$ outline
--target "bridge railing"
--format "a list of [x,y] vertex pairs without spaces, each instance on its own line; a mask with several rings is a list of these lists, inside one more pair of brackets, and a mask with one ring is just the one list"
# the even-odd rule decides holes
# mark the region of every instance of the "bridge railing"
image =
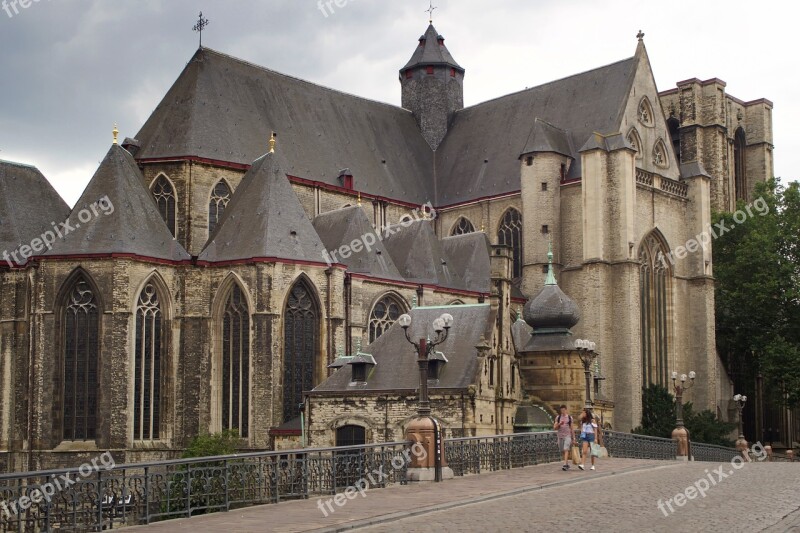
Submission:
[[559,461],[556,432],[536,432],[516,434],[446,439],[444,443],[446,461],[456,476],[521,467],[550,462]]
[[99,531],[111,528],[220,511],[252,505],[331,494],[361,484],[363,489],[381,488],[396,483],[405,484],[409,453],[406,441],[373,445],[249,453],[226,456],[185,459],[117,466],[84,474],[79,468],[0,475],[0,531],[28,532],[49,531]]
[[732,461],[734,457],[742,457],[741,452],[733,448],[707,444],[691,442],[690,449],[693,460],[698,461],[721,462],[728,462]]
[[609,431],[605,431],[604,434],[606,447],[610,457],[642,459],[669,460],[675,460],[677,448],[675,441],[671,439]]

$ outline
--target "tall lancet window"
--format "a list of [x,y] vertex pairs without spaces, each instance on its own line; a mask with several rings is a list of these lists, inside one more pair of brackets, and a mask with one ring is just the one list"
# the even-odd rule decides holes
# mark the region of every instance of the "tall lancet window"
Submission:
[[740,127],[735,131],[734,138],[734,156],[735,200],[746,200],[747,196],[746,181],[746,139],[744,130]]
[[498,244],[510,246],[513,250],[512,277],[517,278],[521,277],[522,273],[522,216],[520,212],[514,208],[510,208],[505,213],[498,229]]
[[658,232],[652,232],[642,242],[639,253],[640,267],[640,313],[643,386],[653,383],[668,386],[669,380],[669,339],[671,307],[671,271],[668,256],[669,250]]
[[221,382],[222,420],[222,429],[238,429],[239,437],[248,438],[249,426],[250,345],[249,307],[241,288],[234,284],[228,296],[223,314]]
[[134,421],[134,440],[154,440],[160,438],[162,375],[163,315],[157,292],[153,283],[148,283],[141,292],[138,302],[136,313],[135,353],[134,358],[135,362]]
[[63,318],[64,329],[63,378],[63,440],[94,440],[97,436],[97,420],[98,398],[99,321],[100,315],[95,295],[85,278],[78,276],[68,293]]
[[283,388],[283,417],[284,423],[299,416],[303,390],[312,390],[314,382],[314,366],[317,359],[319,327],[319,312],[310,288],[305,281],[301,280],[291,289],[284,314],[284,365]]
[[176,194],[174,188],[168,179],[164,175],[160,175],[153,184],[152,191],[153,196],[162,217],[165,221],[172,235],[176,237]]
[[232,196],[232,191],[223,178],[215,186],[212,192],[209,203],[208,223],[209,237],[214,231],[218,222],[222,216],[224,211]]

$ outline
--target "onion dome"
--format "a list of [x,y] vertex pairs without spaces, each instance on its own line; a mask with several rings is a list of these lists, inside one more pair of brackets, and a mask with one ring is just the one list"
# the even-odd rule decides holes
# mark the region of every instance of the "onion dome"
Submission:
[[555,333],[566,332],[580,321],[580,314],[577,304],[558,287],[553,272],[553,261],[552,244],[548,252],[548,272],[544,286],[537,295],[526,303],[524,309],[524,319],[534,330],[534,334],[543,333]]

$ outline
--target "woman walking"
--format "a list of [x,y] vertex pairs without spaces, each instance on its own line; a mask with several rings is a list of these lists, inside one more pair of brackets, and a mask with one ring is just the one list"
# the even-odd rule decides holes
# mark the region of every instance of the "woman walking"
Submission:
[[595,446],[599,450],[600,443],[602,439],[598,425],[595,421],[590,408],[584,408],[581,413],[580,417],[581,429],[580,439],[582,443],[582,464],[578,465],[579,470],[585,470],[585,465],[587,456],[591,456],[591,470],[595,470]]

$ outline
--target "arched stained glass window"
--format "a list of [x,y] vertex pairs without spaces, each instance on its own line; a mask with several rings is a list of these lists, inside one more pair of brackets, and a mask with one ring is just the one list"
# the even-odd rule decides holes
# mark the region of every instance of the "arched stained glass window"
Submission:
[[237,429],[240,437],[247,438],[249,431],[249,395],[250,373],[250,339],[249,308],[245,297],[239,285],[234,285],[227,299],[223,315],[221,380],[222,408],[222,429]]
[[291,289],[284,314],[284,361],[283,392],[283,422],[296,418],[300,414],[299,404],[303,401],[302,392],[313,388],[315,375],[314,366],[317,359],[319,328],[319,312],[310,288],[305,280],[301,280]]
[[643,382],[644,386],[653,383],[668,387],[669,370],[668,366],[670,306],[669,301],[671,282],[671,273],[667,261],[669,250],[657,233],[652,231],[643,241],[639,251],[640,269],[640,314]]
[[735,132],[734,137],[734,168],[735,200],[746,200],[747,195],[746,184],[746,160],[745,156],[746,150],[746,143],[745,132],[740,126]]
[[154,440],[160,438],[162,375],[162,367],[163,317],[157,291],[152,283],[148,283],[143,289],[139,297],[136,313],[136,339],[134,359],[134,440]]
[[510,246],[513,250],[513,255],[512,278],[520,278],[522,274],[522,216],[520,212],[514,208],[510,208],[505,212],[498,231],[498,244]]
[[96,299],[89,284],[83,276],[78,276],[68,293],[63,318],[64,327],[63,382],[63,440],[94,440],[97,436],[97,420],[98,398],[99,323],[100,315]]
[[232,196],[232,191],[224,179],[221,179],[214,187],[209,202],[208,225],[209,237],[216,228],[218,222],[222,216],[224,211]]
[[159,211],[162,217],[165,221],[169,229],[170,233],[174,236],[176,235],[176,193],[171,183],[164,175],[160,175],[153,184],[152,193],[157,205]]
[[473,224],[465,217],[460,217],[457,221],[451,232],[451,236],[467,234],[472,233],[475,231]]
[[400,315],[404,313],[406,309],[406,305],[397,298],[391,295],[387,295],[378,301],[373,308],[370,315],[369,326],[369,337],[370,343],[374,341],[390,328]]

